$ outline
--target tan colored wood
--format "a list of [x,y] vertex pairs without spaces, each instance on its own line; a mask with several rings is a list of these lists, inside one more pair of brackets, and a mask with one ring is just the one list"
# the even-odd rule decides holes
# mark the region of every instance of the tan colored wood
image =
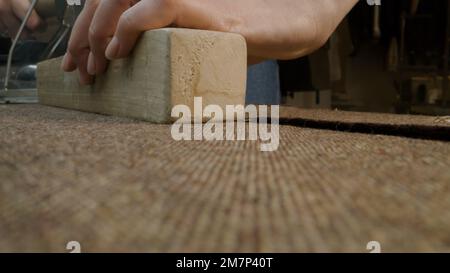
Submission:
[[64,73],[60,68],[61,59],[54,59],[38,64],[38,91],[40,103],[48,105],[97,113],[135,118],[158,123],[166,123],[171,121],[170,113],[173,106],[180,104],[188,105],[193,113],[193,105],[194,97],[202,96],[204,105],[215,104],[219,105],[224,109],[225,105],[234,105],[245,104],[246,77],[247,66],[246,43],[242,36],[235,34],[185,29],[171,29],[167,28],[145,32],[130,58],[111,62],[105,75],[97,77],[94,86],[79,86],[77,73]]

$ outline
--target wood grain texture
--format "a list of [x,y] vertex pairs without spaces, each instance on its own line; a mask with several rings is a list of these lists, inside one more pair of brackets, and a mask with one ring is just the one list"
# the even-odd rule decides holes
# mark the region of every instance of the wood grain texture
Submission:
[[80,86],[76,72],[68,73],[61,71],[60,66],[61,59],[54,59],[38,64],[38,90],[39,100],[41,104],[104,114],[128,117],[159,123],[167,123],[171,121],[170,113],[173,106],[179,104],[184,104],[190,106],[193,113],[193,98],[201,95],[204,104],[216,104],[223,107],[229,104],[245,104],[246,76],[247,65],[246,44],[243,37],[235,34],[185,29],[171,29],[167,28],[145,32],[130,58],[111,62],[107,71],[104,75],[97,77],[94,84],[90,86]]

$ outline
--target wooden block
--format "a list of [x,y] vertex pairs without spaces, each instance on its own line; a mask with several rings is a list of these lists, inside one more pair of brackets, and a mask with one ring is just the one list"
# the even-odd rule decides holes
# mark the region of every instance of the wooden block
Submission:
[[107,71],[104,75],[97,77],[94,85],[88,86],[79,86],[77,73],[64,73],[60,68],[60,58],[43,62],[38,65],[37,80],[39,100],[41,104],[97,113],[135,118],[158,123],[167,123],[171,121],[171,110],[174,105],[183,104],[189,106],[193,114],[194,97],[202,97],[204,105],[216,104],[225,109],[225,105],[245,105],[245,99],[247,64],[247,55],[245,39],[241,36],[236,34],[186,29],[167,28],[145,32],[130,58],[111,62]]

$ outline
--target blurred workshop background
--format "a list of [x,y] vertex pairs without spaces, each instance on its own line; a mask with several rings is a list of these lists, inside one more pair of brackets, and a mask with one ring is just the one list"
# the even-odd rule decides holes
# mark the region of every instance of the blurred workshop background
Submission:
[[307,107],[329,108],[345,110],[436,115],[448,115],[450,111],[449,73],[450,9],[449,0],[394,0],[392,1],[381,1],[381,5],[368,5],[366,1],[360,1],[338,28],[326,45],[314,54],[297,60],[280,62],[280,75],[283,100],[285,104]]
[[[339,27],[324,47],[309,56],[289,61],[279,61],[279,70],[282,104],[310,108],[319,108],[375,112],[400,113],[436,115],[450,115],[450,102],[449,79],[450,5],[448,0],[399,0],[381,1],[379,5],[370,5],[365,1],[360,1]],[[52,17],[37,35],[36,40],[20,41],[15,48],[7,93],[1,87],[0,102],[36,102],[35,91],[35,64],[41,60],[61,55],[65,48],[70,26],[76,16],[74,10],[66,11],[62,5],[47,17]],[[0,85],[4,87],[8,54],[12,41],[6,37],[0,39]]]

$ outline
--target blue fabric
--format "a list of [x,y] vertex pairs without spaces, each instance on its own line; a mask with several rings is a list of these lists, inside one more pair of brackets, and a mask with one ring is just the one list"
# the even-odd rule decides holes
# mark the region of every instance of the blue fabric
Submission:
[[268,61],[248,67],[248,78],[247,83],[246,104],[255,104],[276,105],[280,104],[281,96],[279,79],[278,66],[277,61]]

